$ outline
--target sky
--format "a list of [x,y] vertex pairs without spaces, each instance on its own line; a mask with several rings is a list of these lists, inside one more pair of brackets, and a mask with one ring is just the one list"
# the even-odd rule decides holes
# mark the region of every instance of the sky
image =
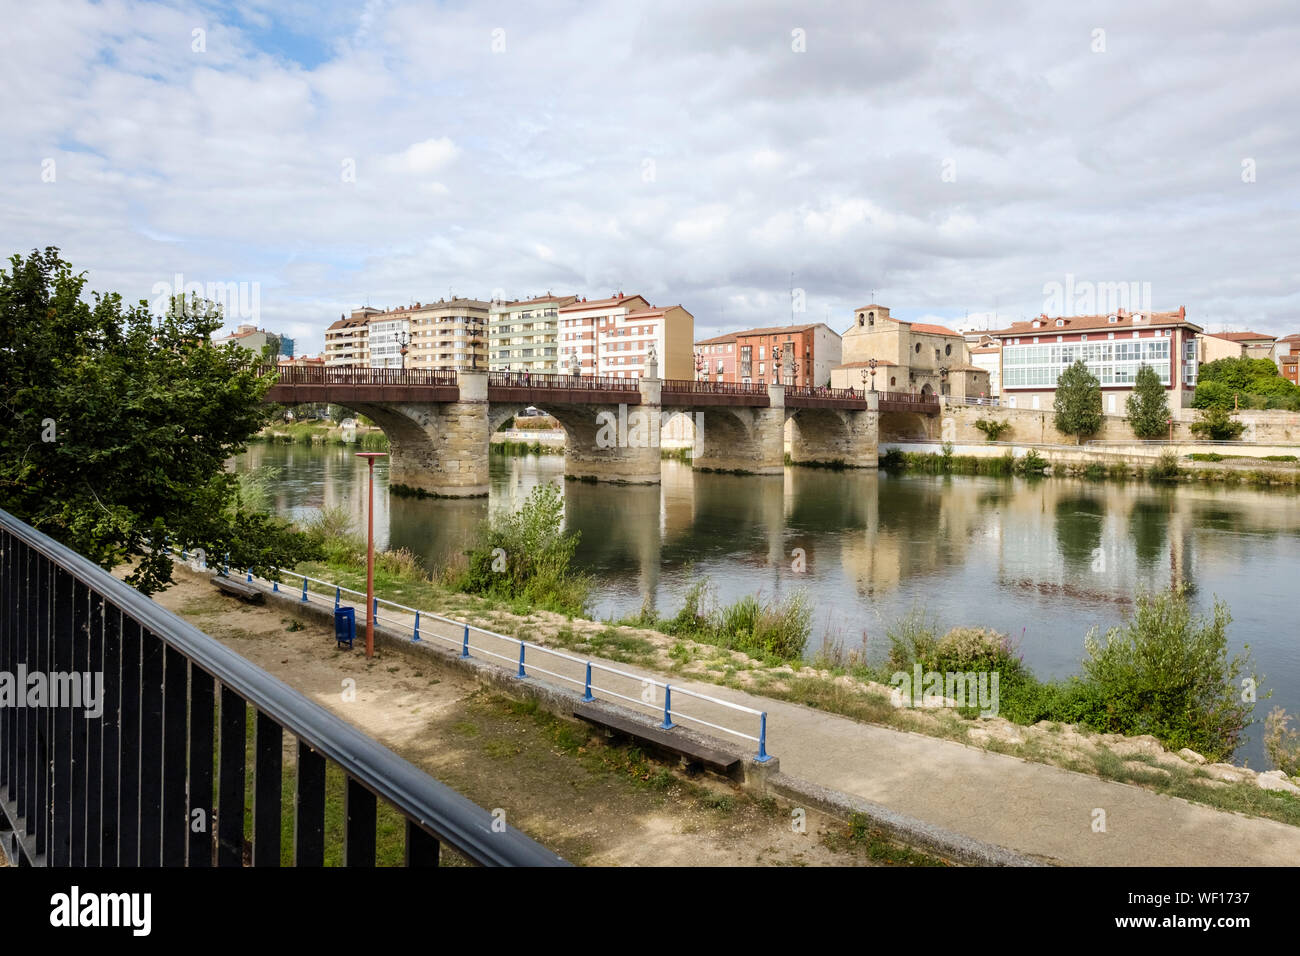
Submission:
[[152,302],[195,282],[226,302],[228,329],[246,321],[295,338],[298,354],[318,354],[326,325],[363,303],[385,308],[456,295],[517,298],[550,292],[601,298],[618,291],[689,309],[699,338],[747,327],[822,320],[842,333],[856,307],[873,301],[910,320],[995,328],[1045,311],[1084,312],[1087,289],[1131,291],[1131,307],[1177,310],[1209,331],[1299,332],[1300,5],[1289,2],[1100,2],[1081,4],[979,0],[880,2],[429,3],[250,0],[230,4],[0,0],[0,247],[6,256],[57,245],[94,288]]

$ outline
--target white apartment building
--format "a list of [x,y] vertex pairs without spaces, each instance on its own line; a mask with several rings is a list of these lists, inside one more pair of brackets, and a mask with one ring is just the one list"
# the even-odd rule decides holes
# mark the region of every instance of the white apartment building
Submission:
[[399,319],[385,318],[371,320],[368,333],[370,368],[403,368],[403,357],[401,353],[404,336],[410,336],[410,319],[405,317]]
[[639,378],[644,374],[652,347],[657,358],[659,377],[691,380],[694,376],[693,337],[694,317],[679,304],[656,309],[643,296],[618,294],[607,299],[575,302],[559,309],[559,356],[561,369],[567,371],[576,368],[579,374],[619,378]]
[[566,373],[568,369],[559,367],[559,309],[576,302],[577,296],[553,296],[548,292],[545,296],[513,301],[495,301],[490,304],[488,333],[489,367],[494,371],[524,371],[549,374]]

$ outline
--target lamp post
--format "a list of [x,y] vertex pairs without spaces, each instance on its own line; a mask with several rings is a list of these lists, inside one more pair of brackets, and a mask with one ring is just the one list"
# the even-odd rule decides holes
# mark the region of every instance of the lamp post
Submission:
[[580,362],[575,345],[574,351],[571,355],[569,365],[570,371],[570,375],[576,378],[580,376]]
[[774,379],[776,384],[783,384],[781,376],[782,356],[782,348],[780,344],[772,345],[772,359]]
[[480,332],[478,319],[474,317],[469,317],[469,344],[471,352],[471,369],[477,371],[477,350],[480,339]]
[[400,357],[400,368],[404,371],[405,365],[405,361],[411,336],[409,331],[401,331],[396,334],[400,347],[399,351]]
[[874,379],[878,363],[876,358],[873,357],[868,360],[868,367],[870,372],[871,386],[871,390],[875,392]]
[[357,457],[365,458],[368,462],[367,550],[366,646],[366,658],[372,658],[374,649],[374,630],[373,623],[375,603],[374,588],[374,532],[373,511],[374,505],[373,482],[373,472],[374,460],[387,454],[382,452],[355,453]]
[[945,365],[938,368],[941,378],[941,393],[946,395],[948,393],[945,390],[948,384],[948,375],[950,370],[948,366]]
[[[863,397],[865,400],[869,372],[867,368],[863,368],[860,373],[863,389]],[[872,375],[873,391],[874,389],[874,368],[870,374]]]
[[695,369],[698,382],[702,380],[703,370],[704,372],[705,362],[702,349],[698,348],[695,351]]
[[796,358],[792,358],[790,364],[790,369],[792,384],[796,386],[799,384],[798,381],[799,364]]

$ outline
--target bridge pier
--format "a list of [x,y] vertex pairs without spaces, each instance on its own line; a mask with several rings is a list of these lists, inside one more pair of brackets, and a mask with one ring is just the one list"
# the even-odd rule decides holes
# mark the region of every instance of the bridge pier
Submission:
[[389,483],[391,489],[445,497],[482,497],[489,493],[489,463],[488,372],[461,370],[459,374],[459,400],[454,402],[352,403],[351,408],[375,421],[387,435],[390,445]]
[[703,415],[696,418],[703,423],[696,436],[693,467],[697,469],[752,474],[781,474],[784,467],[784,427],[785,417],[784,386],[772,385],[767,388],[769,401],[768,407],[728,405],[707,406],[690,409]]
[[806,408],[790,413],[790,458],[795,464],[835,464],[858,468],[878,468],[878,430],[879,416],[877,395],[868,393],[869,406],[866,410],[822,408]]

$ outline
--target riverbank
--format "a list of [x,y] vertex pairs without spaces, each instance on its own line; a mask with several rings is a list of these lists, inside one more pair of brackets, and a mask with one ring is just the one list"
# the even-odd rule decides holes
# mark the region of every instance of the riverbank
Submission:
[[[394,574],[387,562],[381,562],[375,588],[379,597],[465,621],[471,625],[545,646],[647,669],[675,682],[686,679],[729,688],[765,699],[795,704],[862,723],[916,733],[1148,790],[1214,807],[1300,826],[1300,782],[1225,762],[1211,762],[1189,750],[1173,752],[1148,735],[1129,737],[1095,732],[1073,723],[1043,720],[1027,725],[998,716],[982,717],[955,706],[923,707],[901,706],[897,689],[865,676],[871,669],[826,647],[816,664],[780,662],[639,626],[597,621],[531,609],[523,602],[479,597],[450,591],[426,576]],[[299,570],[314,576],[334,574],[343,586],[364,588],[364,569],[341,573],[337,567],[308,566]]]
[[1120,447],[1072,446],[992,442],[982,445],[929,442],[881,442],[881,468],[919,473],[998,476],[1023,475],[1079,477],[1091,480],[1145,480],[1162,482],[1197,481],[1267,488],[1300,489],[1300,465],[1293,446],[1270,446],[1256,450],[1268,454],[1250,455],[1235,453],[1233,447],[1208,444],[1180,446],[1124,446]]
[[266,426],[255,436],[254,441],[283,444],[354,446],[362,450],[389,450],[388,438],[379,427],[359,424],[349,428],[344,428],[329,421],[313,420],[287,423],[274,423]]

